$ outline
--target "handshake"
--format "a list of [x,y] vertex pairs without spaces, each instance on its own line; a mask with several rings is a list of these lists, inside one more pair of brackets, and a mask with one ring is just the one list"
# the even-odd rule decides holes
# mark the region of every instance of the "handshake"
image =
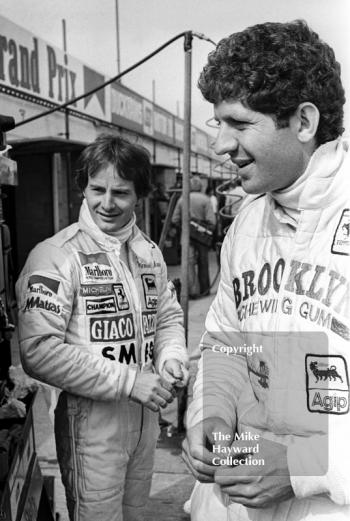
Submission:
[[155,412],[159,411],[160,407],[165,408],[167,404],[172,402],[176,396],[178,390],[182,388],[187,384],[188,378],[188,369],[178,360],[174,359],[170,359],[165,362],[160,376],[153,372],[152,364],[147,364],[143,370],[137,373],[133,387],[130,395],[130,399],[136,402],[143,404],[151,410]]

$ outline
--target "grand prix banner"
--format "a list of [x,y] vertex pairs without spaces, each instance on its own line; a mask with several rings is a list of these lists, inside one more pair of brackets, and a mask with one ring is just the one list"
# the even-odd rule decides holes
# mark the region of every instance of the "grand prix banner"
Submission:
[[[0,16],[0,85],[6,86],[11,90],[21,91],[29,97],[35,97],[57,104],[61,104],[92,89],[106,81],[106,77],[83,64],[83,63],[44,41],[5,18]],[[109,86],[73,104],[70,108],[99,119],[110,121],[110,88]]]

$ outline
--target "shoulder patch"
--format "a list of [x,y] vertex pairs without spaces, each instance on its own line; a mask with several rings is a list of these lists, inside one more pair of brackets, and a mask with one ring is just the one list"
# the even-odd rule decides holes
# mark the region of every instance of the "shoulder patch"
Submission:
[[43,275],[33,274],[28,277],[28,284],[25,305],[23,311],[26,312],[32,310],[47,311],[60,316],[62,308],[58,300],[58,290],[60,285],[60,281],[51,278]]
[[336,229],[333,239],[331,250],[333,254],[345,255],[350,256],[350,209],[344,209]]

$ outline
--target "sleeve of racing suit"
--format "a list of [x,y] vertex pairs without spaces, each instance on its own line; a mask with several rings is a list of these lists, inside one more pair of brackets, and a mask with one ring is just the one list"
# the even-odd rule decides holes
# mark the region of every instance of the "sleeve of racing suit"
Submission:
[[[349,471],[350,451],[350,422],[349,413],[343,415],[329,414],[328,433],[321,435],[314,435],[310,437],[295,437],[288,447],[288,465],[291,478],[291,483],[296,497],[303,498],[320,494],[326,494],[335,503],[341,505],[350,505],[350,475]],[[325,447],[329,449],[325,456]]]
[[47,242],[38,245],[30,254],[16,285],[16,289],[19,312],[19,338],[21,358],[24,370],[34,378],[74,394],[97,400],[113,400],[130,394],[136,375],[136,370],[119,362],[113,363],[92,353],[88,346],[74,345],[65,341],[66,330],[71,317],[77,275],[69,253]]
[[178,360],[186,367],[188,367],[188,357],[185,338],[183,322],[183,312],[181,307],[177,300],[175,288],[172,283],[167,281],[167,271],[165,263],[161,258],[161,271],[160,284],[158,296],[159,299],[158,306],[154,353],[154,361],[157,372],[161,373],[165,362],[170,359],[174,359]]
[[187,426],[191,427],[206,418],[215,417],[220,417],[229,425],[236,426],[236,403],[241,390],[248,377],[246,361],[245,356],[233,353],[230,348],[239,338],[239,329],[232,283],[230,275],[230,261],[232,253],[234,226],[232,226],[223,243],[221,255],[221,275],[217,294],[208,312],[205,324],[206,330],[202,338],[200,347],[202,352],[195,384],[193,391],[193,400],[189,406],[187,414]]

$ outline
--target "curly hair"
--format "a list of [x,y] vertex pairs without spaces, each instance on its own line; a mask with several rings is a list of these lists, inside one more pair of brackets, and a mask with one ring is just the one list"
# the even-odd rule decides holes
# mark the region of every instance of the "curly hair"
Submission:
[[214,104],[229,100],[238,100],[251,109],[274,117],[278,129],[288,126],[290,117],[302,102],[312,102],[320,111],[320,119],[316,139],[318,145],[334,139],[343,133],[343,106],[345,102],[345,96],[340,76],[340,66],[331,47],[320,39],[318,35],[301,19],[288,23],[267,23],[255,25],[221,40],[217,46],[216,50],[209,54],[208,61],[200,75],[198,85],[205,99]]
[[101,169],[107,167],[110,163],[114,166],[119,176],[122,178],[133,182],[136,194],[138,198],[147,196],[151,190],[151,166],[149,153],[144,147],[130,142],[126,139],[113,134],[104,133],[99,135],[94,142],[90,143],[83,151],[79,158],[75,178],[76,184],[83,192],[88,183],[89,177],[94,177]]

